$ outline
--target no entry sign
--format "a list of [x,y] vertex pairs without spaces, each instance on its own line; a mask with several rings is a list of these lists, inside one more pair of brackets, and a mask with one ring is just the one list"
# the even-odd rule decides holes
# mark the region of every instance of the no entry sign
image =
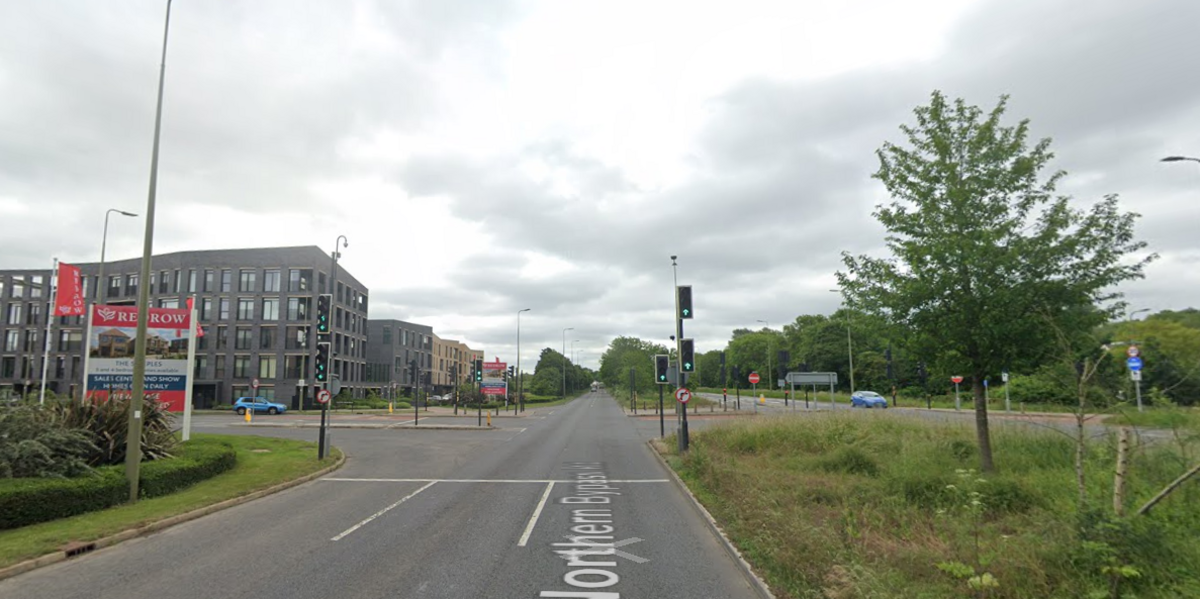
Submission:
[[962,382],[964,377],[960,376],[952,376],[951,379],[953,383],[958,384]]
[[685,404],[689,402],[691,398],[691,393],[688,389],[684,388],[680,388],[675,391],[675,396],[678,402]]
[[753,372],[749,375],[748,379],[752,384],[756,384],[760,381],[760,377],[757,372]]

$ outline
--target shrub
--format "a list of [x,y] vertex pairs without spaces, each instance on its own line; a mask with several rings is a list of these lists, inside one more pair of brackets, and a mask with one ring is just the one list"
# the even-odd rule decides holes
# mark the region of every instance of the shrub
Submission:
[[89,470],[88,461],[98,450],[86,432],[63,427],[56,419],[54,412],[35,405],[22,405],[0,412],[0,430],[4,431],[0,438],[0,478],[19,477],[69,477],[79,475]]
[[225,443],[197,441],[184,444],[179,456],[173,459],[150,462],[142,465],[139,492],[141,497],[155,497],[169,494],[178,491],[232,469],[236,464],[237,457],[235,448]]
[[81,477],[70,479],[14,479],[0,480],[0,529],[10,529],[107,508],[125,501],[128,497],[128,486],[119,468],[107,468]]
[[[92,400],[81,402],[70,401],[48,406],[62,427],[83,430],[91,436],[97,450],[89,459],[91,466],[124,464],[127,446],[129,413],[131,394],[113,394],[106,400]],[[155,460],[169,457],[177,442],[173,429],[173,417],[166,409],[166,404],[151,400],[142,401],[142,431],[141,452],[144,460]]]
[[860,449],[853,447],[841,447],[817,461],[819,467],[827,472],[872,476],[876,476],[879,472],[879,467],[872,458]]

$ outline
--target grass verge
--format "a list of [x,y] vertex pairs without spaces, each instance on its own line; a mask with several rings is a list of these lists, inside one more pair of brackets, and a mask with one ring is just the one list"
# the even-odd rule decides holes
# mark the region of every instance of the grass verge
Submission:
[[[1105,440],[1092,444],[1085,460],[1088,502],[1080,509],[1073,467],[1073,440],[1056,433],[1001,426],[992,431],[998,475],[976,475],[978,459],[973,428],[880,412],[827,414],[736,422],[694,433],[688,454],[677,456],[670,438],[663,444],[671,464],[779,598],[940,598],[1108,597],[1114,579],[1121,596],[1160,599],[1200,595],[1200,484],[1192,480],[1146,515],[1121,518],[1112,515],[1113,441]],[[1126,504],[1129,514],[1184,470],[1189,460],[1176,448],[1156,445],[1136,450],[1131,454]],[[972,578],[988,588],[970,588]]]
[[1114,425],[1125,425],[1143,428],[1151,428],[1185,430],[1200,433],[1200,410],[1194,408],[1157,407],[1148,408],[1143,412],[1139,412],[1134,409],[1126,409],[1105,419],[1105,424]]
[[246,495],[312,473],[336,462],[337,455],[317,461],[315,443],[284,439],[262,437],[197,434],[193,439],[218,439],[233,446],[237,451],[238,464],[231,470],[174,494],[63,519],[0,532],[0,568],[50,553],[73,541],[91,541],[230,499]]

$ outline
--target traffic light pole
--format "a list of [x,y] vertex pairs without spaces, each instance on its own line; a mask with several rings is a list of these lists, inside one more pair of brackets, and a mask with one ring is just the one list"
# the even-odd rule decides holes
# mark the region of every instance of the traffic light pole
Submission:
[[[677,365],[678,365],[679,387],[686,387],[687,375],[683,370],[682,355],[683,321],[680,313],[679,290],[677,276],[677,266],[676,259],[672,255],[673,278],[675,286],[674,290],[675,300]],[[680,424],[678,448],[681,453],[687,451],[689,447],[689,440],[686,405],[680,412]]]
[[665,438],[664,399],[663,385],[658,385],[659,393],[659,406],[658,404],[660,419],[660,438]]

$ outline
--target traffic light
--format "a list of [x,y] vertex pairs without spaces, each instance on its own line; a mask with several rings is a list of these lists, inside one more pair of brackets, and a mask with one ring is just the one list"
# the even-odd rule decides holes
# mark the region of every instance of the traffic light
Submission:
[[507,379],[514,379],[515,377],[515,366],[509,366],[507,372]]
[[668,384],[669,356],[664,354],[655,355],[655,363],[656,383],[661,384]]
[[475,382],[482,382],[483,375],[482,370],[483,360],[478,358],[475,362]]
[[409,363],[410,373],[410,382],[415,386],[418,381],[418,363],[416,359],[412,359]]
[[734,365],[731,371],[731,375],[735,383],[740,383],[741,375],[740,366]]
[[790,368],[790,351],[784,350],[779,350],[777,363],[778,365],[778,379],[785,379],[787,373]]
[[332,294],[321,294],[317,296],[316,321],[317,335],[327,335],[330,333],[332,300]]
[[692,288],[689,284],[688,286],[678,286],[677,289],[679,311],[678,318],[685,319],[693,319],[692,292]]
[[318,342],[316,346],[315,372],[314,377],[317,382],[326,382],[328,378],[330,352],[331,344],[328,342]]
[[694,343],[694,339],[682,339],[680,347],[681,349],[681,372],[695,372]]

